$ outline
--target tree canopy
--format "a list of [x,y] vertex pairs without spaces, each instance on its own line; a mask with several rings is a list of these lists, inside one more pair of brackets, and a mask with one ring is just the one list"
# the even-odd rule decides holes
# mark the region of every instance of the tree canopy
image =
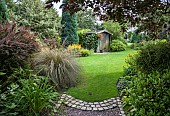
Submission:
[[[75,12],[86,9],[89,7],[93,8],[96,15],[100,15],[101,17],[101,19],[107,18],[111,18],[112,20],[119,21],[129,20],[130,21],[138,21],[138,17],[139,15],[143,16],[148,13],[153,13],[157,10],[161,10],[162,14],[165,14],[170,13],[169,9],[170,3],[170,1],[168,0],[68,0],[68,2],[64,5],[66,6],[65,10],[69,10],[71,12]],[[48,8],[52,6],[53,4],[53,2],[58,2],[61,0],[48,0],[46,3],[46,7]]]
[[[73,44],[77,44],[79,40],[78,38],[77,29],[77,18],[76,14],[72,14],[71,16],[70,12],[64,10],[65,6],[64,5],[62,12],[62,18],[61,22],[62,26],[62,31],[61,38],[64,43],[64,46],[68,47],[66,46]],[[63,0],[63,4],[66,4],[68,0]]]

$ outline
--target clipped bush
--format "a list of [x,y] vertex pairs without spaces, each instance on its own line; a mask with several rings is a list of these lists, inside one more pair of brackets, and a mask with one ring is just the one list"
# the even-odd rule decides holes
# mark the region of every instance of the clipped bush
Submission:
[[81,56],[86,57],[90,55],[90,51],[86,49],[82,49],[80,50]]
[[143,49],[139,52],[139,57],[138,57],[136,62],[137,64],[137,68],[141,71],[147,73],[149,73],[153,71],[163,71],[164,69],[168,69],[170,65],[170,42],[167,43],[163,42],[159,42],[155,44],[150,44]]
[[97,35],[93,34],[89,35],[84,35],[82,39],[81,37],[80,45],[81,44],[83,48],[90,50],[93,49],[95,52],[97,50],[98,44],[98,40]]
[[151,74],[138,73],[137,77],[132,78],[132,82],[130,83],[129,88],[124,91],[126,94],[126,95],[123,99],[124,106],[128,106],[128,111],[127,111],[129,115],[138,116],[169,116],[170,114],[170,87],[169,89],[170,82],[170,78],[169,80],[170,75],[170,71],[168,70],[163,73],[157,72],[158,71],[154,72],[150,73]]
[[35,54],[32,60],[33,66],[34,69],[38,72],[39,72],[44,75],[46,75],[51,78],[50,79],[55,85],[58,90],[64,89],[66,87],[71,87],[76,85],[77,81],[77,74],[79,73],[79,69],[80,69],[77,63],[76,62],[67,50],[51,50],[47,48],[43,48],[41,52]]
[[118,51],[122,51],[126,50],[126,45],[122,42],[118,40],[112,40],[111,45],[111,47],[112,51],[117,52]]

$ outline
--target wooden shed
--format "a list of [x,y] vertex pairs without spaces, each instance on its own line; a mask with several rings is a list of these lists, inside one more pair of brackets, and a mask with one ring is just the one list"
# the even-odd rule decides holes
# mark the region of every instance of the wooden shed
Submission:
[[92,31],[85,33],[88,34],[96,34],[98,37],[98,45],[97,52],[108,52],[110,50],[111,36],[112,34],[106,30],[98,30],[96,31]]

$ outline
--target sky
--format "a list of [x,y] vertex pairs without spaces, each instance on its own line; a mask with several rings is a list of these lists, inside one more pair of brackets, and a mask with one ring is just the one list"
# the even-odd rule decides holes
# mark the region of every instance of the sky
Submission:
[[62,0],[60,2],[56,4],[55,2],[54,7],[57,11],[60,17],[62,14],[62,9],[59,9],[60,5],[62,4]]

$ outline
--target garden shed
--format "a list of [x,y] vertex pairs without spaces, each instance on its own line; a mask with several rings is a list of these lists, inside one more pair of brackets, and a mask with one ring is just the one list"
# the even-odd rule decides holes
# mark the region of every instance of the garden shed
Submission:
[[112,34],[106,30],[98,30],[96,31],[90,31],[85,33],[88,34],[96,34],[98,38],[98,43],[97,52],[104,52],[102,51],[107,52],[110,50],[111,36]]

